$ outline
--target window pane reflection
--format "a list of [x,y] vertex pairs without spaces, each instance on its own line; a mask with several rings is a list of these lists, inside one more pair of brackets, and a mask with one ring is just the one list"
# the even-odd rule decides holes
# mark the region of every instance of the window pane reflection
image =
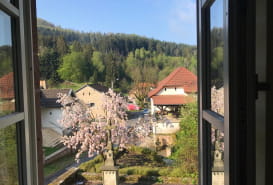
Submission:
[[217,129],[213,128],[211,128],[211,165],[212,181],[212,185],[223,185],[224,183],[224,133]]
[[17,158],[17,152],[16,133],[16,124],[0,129],[0,185],[17,185],[18,183],[18,179]]
[[11,20],[10,16],[9,16],[2,11],[0,9],[0,116],[8,114],[15,111],[15,107],[14,86],[14,78],[13,69],[12,50],[11,26]]
[[211,49],[210,58],[211,62],[210,67],[211,73],[210,80],[212,90],[211,91],[211,109],[216,112],[222,115],[224,115],[224,102],[223,71],[224,49],[223,26],[223,0],[216,0],[210,9],[210,39]]

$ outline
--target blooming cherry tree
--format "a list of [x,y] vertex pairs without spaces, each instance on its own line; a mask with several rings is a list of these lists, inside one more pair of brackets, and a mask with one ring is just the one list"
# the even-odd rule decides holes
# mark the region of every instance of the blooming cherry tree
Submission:
[[77,161],[83,152],[88,152],[89,157],[102,153],[106,148],[110,149],[114,146],[120,148],[125,148],[127,144],[136,144],[141,141],[150,134],[150,124],[140,122],[130,127],[126,126],[127,117],[126,112],[127,104],[124,98],[110,89],[105,95],[103,100],[104,104],[103,103],[104,114],[96,119],[91,119],[91,109],[76,98],[62,94],[59,94],[58,102],[63,106],[62,111],[62,116],[60,122],[64,128],[72,130],[70,135],[63,136],[62,141],[65,146],[70,147],[77,150],[76,159]]

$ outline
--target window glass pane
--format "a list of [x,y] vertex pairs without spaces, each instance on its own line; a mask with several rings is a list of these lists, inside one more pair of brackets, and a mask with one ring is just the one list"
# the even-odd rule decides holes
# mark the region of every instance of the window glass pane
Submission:
[[18,183],[18,175],[17,156],[17,152],[16,133],[16,124],[0,129],[0,185],[17,185]]
[[0,116],[8,114],[15,111],[15,106],[14,85],[14,81],[12,53],[12,48],[11,27],[11,20],[10,16],[9,16],[2,11],[0,9]]
[[210,80],[212,90],[211,91],[211,109],[216,112],[222,115],[224,115],[224,101],[223,72],[224,50],[223,26],[223,0],[216,0],[212,6],[210,8],[210,53],[210,62],[211,82]]
[[224,183],[224,133],[217,129],[213,128],[211,128],[211,163],[212,181],[212,185],[223,185]]

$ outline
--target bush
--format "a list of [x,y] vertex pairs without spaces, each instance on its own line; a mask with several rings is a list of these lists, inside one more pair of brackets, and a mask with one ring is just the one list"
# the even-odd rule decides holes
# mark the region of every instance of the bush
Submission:
[[148,148],[143,148],[141,152],[141,153],[145,155],[149,155],[153,152]]
[[160,168],[148,167],[139,166],[135,166],[133,167],[129,167],[120,169],[119,172],[122,174],[133,175],[150,176],[157,176],[161,175],[159,173]]
[[181,129],[176,135],[176,145],[172,148],[173,152],[171,158],[175,160],[175,167],[170,173],[171,176],[187,178],[194,179],[198,179],[198,142],[198,121],[197,106],[197,103],[188,104],[181,108],[181,120],[180,125]]
[[104,162],[104,160],[102,156],[100,155],[97,156],[93,159],[84,163],[83,163],[78,167],[82,170],[88,172],[97,173],[101,172],[101,168]]

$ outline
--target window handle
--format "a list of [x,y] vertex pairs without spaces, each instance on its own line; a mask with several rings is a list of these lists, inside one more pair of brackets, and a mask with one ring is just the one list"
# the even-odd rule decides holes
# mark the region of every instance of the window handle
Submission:
[[256,99],[258,99],[258,92],[261,91],[270,91],[271,89],[271,87],[269,83],[265,82],[259,82],[258,79],[258,74],[255,75],[256,81],[255,79],[256,83],[255,81],[256,93]]

